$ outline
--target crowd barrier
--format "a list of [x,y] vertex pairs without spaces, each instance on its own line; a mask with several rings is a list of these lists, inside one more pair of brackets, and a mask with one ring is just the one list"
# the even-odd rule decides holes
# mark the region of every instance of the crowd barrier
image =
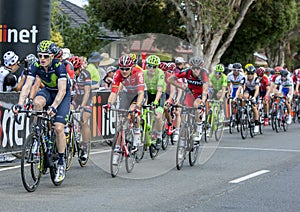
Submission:
[[[14,121],[15,119],[13,112],[11,110],[12,105],[18,103],[19,93],[15,92],[0,92],[0,153],[7,152],[19,152],[27,136],[29,135],[32,121],[23,114],[20,114],[19,117],[20,124]],[[109,120],[105,114],[102,106],[106,104],[110,91],[105,90],[103,91],[93,91],[93,109],[90,121],[91,133],[91,142],[99,141],[103,141],[112,139],[115,134],[116,130],[116,125],[115,125],[117,116],[116,113],[111,111]],[[227,104],[225,104],[225,114],[228,121],[230,114],[229,108]],[[120,102],[118,98],[116,107],[119,108]]]
[[[24,114],[20,114],[18,118],[19,118],[20,124],[14,121],[15,119],[13,112],[11,110],[12,105],[17,103],[19,98],[19,92],[1,92],[0,97],[0,153],[7,152],[19,152],[26,138],[30,132],[31,121]],[[107,103],[107,101],[110,91],[97,91],[93,93],[93,111],[91,117],[90,122],[92,141],[102,141],[112,139],[115,133],[115,124],[116,116],[113,112],[108,120],[107,117],[106,119],[102,106]]]

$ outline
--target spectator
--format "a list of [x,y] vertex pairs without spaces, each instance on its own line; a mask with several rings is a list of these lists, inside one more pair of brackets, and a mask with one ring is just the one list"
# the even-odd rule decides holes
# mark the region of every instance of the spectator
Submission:
[[103,58],[98,52],[92,52],[88,60],[88,65],[86,69],[86,70],[90,72],[91,75],[92,85],[91,89],[98,89],[100,86],[101,77],[99,73],[98,68],[100,64],[100,60],[101,62]]
[[107,90],[111,88],[111,84],[113,79],[114,74],[117,69],[115,66],[110,66],[106,68],[106,74],[102,81],[101,86],[102,87],[103,87]]
[[99,68],[101,80],[102,81],[106,75],[107,71],[106,73],[106,68],[110,65],[112,65],[115,61],[114,59],[110,58],[108,53],[102,53],[101,55],[103,58],[100,63],[99,66]]

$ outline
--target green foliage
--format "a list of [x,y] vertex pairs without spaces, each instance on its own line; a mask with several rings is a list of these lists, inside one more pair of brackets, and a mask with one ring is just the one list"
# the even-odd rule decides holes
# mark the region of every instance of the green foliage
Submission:
[[259,49],[275,43],[279,40],[284,38],[285,35],[294,27],[297,22],[297,9],[296,4],[294,0],[284,0],[280,1],[272,0],[262,0],[257,3],[252,5],[245,18],[239,30],[230,46],[222,57],[222,62],[226,64],[228,63],[239,62],[243,64],[249,63],[253,63],[254,59],[252,55],[255,51]]

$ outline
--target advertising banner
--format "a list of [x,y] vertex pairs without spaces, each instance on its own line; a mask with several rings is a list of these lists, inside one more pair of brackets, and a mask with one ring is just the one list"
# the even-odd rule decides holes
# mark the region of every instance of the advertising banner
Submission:
[[36,53],[36,46],[41,40],[50,38],[50,7],[51,5],[50,0],[25,0],[0,0],[0,52],[1,60],[3,60],[3,54],[8,51],[12,50],[22,58],[31,53]]

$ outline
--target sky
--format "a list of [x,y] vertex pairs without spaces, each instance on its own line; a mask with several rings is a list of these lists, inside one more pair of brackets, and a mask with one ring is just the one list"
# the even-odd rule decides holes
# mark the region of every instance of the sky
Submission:
[[66,0],[81,7],[89,2],[88,1],[88,0]]

